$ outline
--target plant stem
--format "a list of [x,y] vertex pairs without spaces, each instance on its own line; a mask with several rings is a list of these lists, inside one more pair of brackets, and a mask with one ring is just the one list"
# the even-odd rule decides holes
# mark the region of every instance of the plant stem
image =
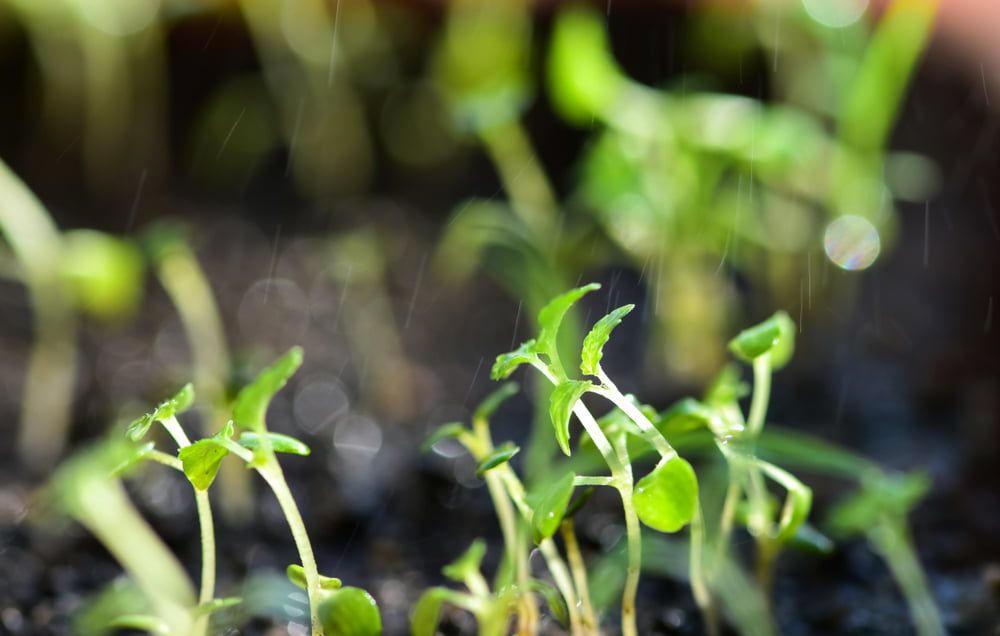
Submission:
[[[270,452],[266,463],[257,470],[274,493],[277,499],[291,531],[301,562],[306,580],[310,612],[311,632],[312,636],[322,636],[323,632],[319,619],[318,610],[320,591],[320,581],[318,569],[307,531],[296,503],[289,489],[282,470],[272,452]],[[261,437],[266,440],[266,435]]]
[[927,582],[918,560],[905,524],[891,518],[884,518],[865,534],[872,546],[883,555],[906,600],[916,630],[919,636],[942,636],[946,633],[936,603],[927,586]]
[[597,618],[590,599],[589,586],[587,571],[577,540],[573,519],[564,519],[561,523],[560,528],[574,581],[580,599],[584,632],[588,634],[595,633],[597,629]]
[[754,359],[753,364],[754,383],[747,429],[751,439],[755,441],[762,430],[765,423],[770,394],[771,370],[770,353],[768,352]]
[[717,636],[719,629],[717,617],[714,611],[711,594],[706,579],[704,571],[704,563],[705,525],[701,506],[699,501],[690,525],[691,538],[689,571],[693,596],[706,623],[706,632],[711,636]]

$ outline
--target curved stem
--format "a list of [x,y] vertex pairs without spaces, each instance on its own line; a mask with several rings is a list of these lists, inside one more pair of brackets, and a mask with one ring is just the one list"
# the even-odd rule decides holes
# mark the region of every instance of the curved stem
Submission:
[[766,353],[754,359],[753,363],[754,383],[747,428],[751,438],[755,440],[759,435],[765,423],[770,394],[771,370],[770,353]]
[[266,464],[257,470],[274,493],[277,499],[288,524],[298,551],[306,580],[309,605],[312,636],[322,636],[323,632],[319,619],[318,608],[320,597],[320,582],[318,569],[307,531],[296,503],[289,489],[279,464],[271,453]]

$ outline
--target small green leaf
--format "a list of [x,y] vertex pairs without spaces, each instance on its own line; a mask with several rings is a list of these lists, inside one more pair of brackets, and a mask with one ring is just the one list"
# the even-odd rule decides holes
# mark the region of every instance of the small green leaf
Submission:
[[537,579],[531,579],[529,584],[532,590],[542,596],[548,606],[553,617],[565,628],[569,626],[569,613],[565,600],[560,592],[552,585],[545,581]]
[[698,485],[694,471],[689,463],[678,455],[663,460],[647,475],[637,483],[634,492],[634,505],[640,520],[648,526],[662,532],[676,532],[689,523],[695,514],[698,497]]
[[[278,433],[270,432],[264,433],[270,441],[271,447],[274,452],[278,452],[306,456],[310,455],[311,451],[307,445],[294,437]],[[238,440],[239,444],[251,450],[256,450],[260,448],[261,444],[261,434],[252,432],[243,432]]]
[[207,490],[213,482],[218,472],[222,460],[229,454],[229,450],[219,444],[217,439],[211,438],[206,438],[180,449],[178,455],[182,463],[185,474],[194,487],[200,490]]
[[259,432],[265,430],[265,417],[267,409],[273,396],[284,387],[288,380],[302,364],[303,354],[301,347],[293,347],[269,367],[261,371],[253,382],[241,390],[237,396],[233,409],[234,421],[240,426]]
[[554,428],[557,441],[564,454],[568,456],[571,454],[569,443],[569,423],[573,408],[582,396],[596,386],[588,381],[567,380],[556,387],[550,397],[549,413]]
[[484,473],[502,464],[506,463],[511,459],[519,452],[520,448],[512,443],[508,442],[497,448],[479,462],[476,472],[477,476],[482,477]]
[[575,473],[567,472],[544,491],[533,511],[531,522],[534,542],[538,544],[554,535],[564,516],[574,490]]
[[126,434],[131,441],[140,441],[146,434],[154,422],[167,419],[185,411],[192,405],[195,395],[193,385],[189,383],[181,388],[174,396],[158,405],[156,409],[132,421],[126,430]]
[[778,369],[784,366],[790,359],[794,349],[795,325],[786,312],[778,311],[772,317],[757,325],[743,331],[730,341],[729,348],[737,356],[746,361],[751,362],[758,357],[766,353],[771,353],[771,364],[773,369]]
[[612,55],[604,23],[595,11],[572,8],[559,14],[555,23],[547,66],[548,83],[553,102],[560,114],[569,120],[583,125],[605,115],[619,97],[625,80]]
[[603,355],[603,348],[607,342],[613,329],[619,325],[624,317],[634,309],[635,304],[629,304],[616,309],[599,320],[585,337],[581,353],[581,372],[586,375],[597,375]]
[[835,546],[833,541],[808,522],[804,522],[798,528],[795,533],[788,541],[789,546],[802,552],[821,555],[829,555],[833,553]]
[[710,384],[706,391],[703,400],[710,405],[717,405],[734,403],[750,394],[750,386],[742,381],[739,367],[734,362],[725,365],[719,373]]
[[152,634],[170,634],[170,630],[169,625],[160,618],[152,615],[123,615],[113,619],[109,622],[108,627],[115,630],[123,630],[123,629],[143,631]]
[[862,487],[857,493],[835,507],[829,517],[831,528],[835,533],[844,536],[862,533],[875,525],[883,517],[894,519],[904,518],[912,508],[916,506],[930,488],[931,482],[927,475],[921,472],[912,472],[904,474],[882,475],[864,480]]
[[537,361],[537,355],[535,350],[536,344],[536,340],[528,340],[520,345],[516,350],[498,355],[491,370],[491,378],[498,381],[508,378],[521,364],[531,364]]
[[328,597],[320,603],[318,612],[325,636],[379,636],[382,632],[382,623],[377,603],[371,595],[363,589],[355,587],[344,587],[331,593]]
[[436,636],[442,607],[450,592],[447,588],[433,587],[424,592],[415,605],[410,617],[411,636]]
[[478,572],[483,558],[486,551],[486,543],[481,539],[476,539],[464,553],[456,560],[442,569],[443,574],[450,579],[459,582],[464,582],[470,574]]
[[[286,569],[286,575],[290,582],[302,589],[307,589],[308,587],[304,569],[301,565],[295,564],[290,564]],[[320,589],[329,590],[336,590],[342,588],[342,581],[338,578],[320,575]]]
[[242,597],[225,597],[211,600],[200,604],[191,611],[194,616],[206,616],[226,608],[232,607],[242,603]]
[[713,426],[711,410],[703,404],[692,398],[682,398],[659,416],[657,427],[664,435],[668,436],[704,427],[712,430]]
[[134,447],[128,457],[112,470],[112,475],[119,476],[123,475],[127,473],[144,459],[147,454],[155,448],[155,442],[147,442],[140,446]]
[[142,295],[144,278],[144,263],[140,250],[130,241],[90,229],[66,231],[63,235],[59,274],[74,302],[86,313],[100,320],[114,320],[130,315],[138,305]]
[[519,388],[517,384],[513,382],[506,382],[494,391],[482,401],[476,409],[473,416],[473,421],[488,421],[499,407],[508,399],[518,393]]
[[535,348],[538,353],[545,354],[548,358],[549,365],[564,375],[563,368],[559,357],[558,346],[558,332],[565,315],[574,304],[587,293],[600,289],[600,284],[592,283],[574,289],[559,295],[542,308],[538,315],[539,334]]
[[458,438],[469,430],[460,422],[452,422],[440,426],[425,439],[421,445],[421,452],[426,452],[439,442],[448,439]]

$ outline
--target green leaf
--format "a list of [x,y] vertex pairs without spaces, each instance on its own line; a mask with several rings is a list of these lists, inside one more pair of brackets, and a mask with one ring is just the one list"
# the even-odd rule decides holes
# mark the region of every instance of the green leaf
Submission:
[[211,600],[200,604],[191,611],[194,616],[206,616],[226,608],[232,607],[241,604],[243,599],[240,597],[225,597]]
[[535,348],[536,352],[547,356],[549,364],[563,376],[565,375],[559,356],[558,347],[558,332],[565,315],[574,304],[587,293],[600,289],[600,284],[592,283],[574,289],[557,296],[541,309],[538,315],[539,334]]
[[486,551],[486,543],[481,539],[475,539],[468,549],[456,560],[442,569],[443,574],[450,579],[457,582],[464,582],[470,574],[473,574],[479,571],[481,563]]
[[851,497],[836,506],[830,514],[828,520],[833,532],[844,537],[862,533],[876,525],[881,518],[888,517],[892,519],[904,518],[912,508],[916,506],[930,488],[931,482],[927,475],[920,471],[895,475],[883,475],[865,480],[860,490]]
[[785,502],[774,538],[780,543],[785,543],[792,539],[807,518],[811,508],[812,498],[812,490],[785,470],[762,460],[757,460],[757,465],[771,478],[783,486],[787,491]]
[[771,353],[771,364],[773,369],[778,369],[784,366],[790,359],[794,350],[795,332],[795,324],[785,311],[778,311],[772,317],[757,325],[743,331],[730,341],[729,348],[738,357],[749,362],[766,353]]
[[478,463],[476,472],[477,476],[482,477],[484,473],[502,464],[506,463],[518,453],[520,448],[512,443],[508,442],[495,449]]
[[302,363],[303,351],[300,347],[293,347],[269,367],[261,371],[253,382],[240,391],[234,403],[233,413],[236,424],[260,432],[265,429],[265,417],[267,409],[273,396],[286,384],[288,380],[296,371]]
[[692,398],[682,398],[659,416],[657,427],[665,436],[681,433],[704,427],[712,430],[713,426],[711,410],[699,401]]
[[506,382],[494,391],[481,402],[475,411],[473,417],[473,421],[488,421],[499,407],[508,399],[518,393],[519,388],[517,384],[513,382]]
[[798,528],[792,537],[787,541],[789,546],[802,552],[826,556],[833,553],[835,546],[832,540],[808,522],[804,522]]
[[751,389],[747,383],[742,381],[739,367],[734,362],[725,365],[708,387],[703,398],[706,403],[712,405],[731,404],[750,394]]
[[538,544],[554,535],[564,516],[574,490],[575,473],[567,472],[547,488],[534,508],[531,520],[534,542]]
[[60,275],[75,303],[86,313],[100,320],[113,320],[131,314],[138,305],[142,295],[144,279],[144,264],[141,252],[132,242],[94,230],[82,229],[68,231],[63,234],[62,249],[60,256]]
[[624,317],[634,309],[635,304],[629,304],[616,309],[599,320],[585,337],[581,353],[581,362],[580,369],[584,375],[597,375],[603,355],[603,348],[607,342],[613,329],[619,325]]
[[421,452],[427,452],[436,444],[446,439],[458,438],[469,430],[460,422],[452,422],[440,426],[425,439],[421,445]]
[[569,614],[567,605],[561,593],[552,585],[545,581],[537,579],[531,579],[529,585],[532,590],[542,596],[549,608],[550,612],[555,619],[565,628],[569,626]]
[[[311,452],[310,448],[304,443],[294,437],[278,433],[270,432],[263,433],[269,440],[273,451],[304,456],[309,456]],[[251,450],[256,450],[260,448],[261,444],[261,434],[252,432],[243,432],[238,440],[239,444]]]
[[537,361],[536,346],[536,341],[532,339],[521,344],[516,350],[498,355],[491,370],[491,378],[498,381],[508,378],[521,364],[531,364]]
[[108,623],[108,627],[115,630],[120,630],[124,629],[144,631],[150,634],[170,634],[170,626],[157,616],[149,615],[123,615],[113,619]]
[[174,396],[163,402],[152,411],[132,421],[126,430],[126,435],[133,441],[140,441],[146,434],[154,422],[167,419],[185,411],[193,404],[195,395],[193,385],[189,383],[181,388]]
[[424,592],[415,605],[410,617],[411,636],[436,636],[442,607],[450,592],[447,588],[433,587]]
[[326,636],[379,636],[382,632],[382,623],[377,603],[371,595],[363,589],[355,587],[344,587],[333,592],[320,603],[318,610],[320,621]]
[[126,474],[143,460],[147,454],[155,448],[155,442],[148,442],[133,448],[131,453],[117,466],[111,472],[112,475],[119,476]]
[[[307,590],[308,586],[303,566],[296,564],[290,564],[286,569],[286,575],[290,582],[302,589]],[[320,575],[320,589],[327,590],[336,590],[342,588],[342,581],[338,578]]]
[[185,474],[194,487],[200,490],[207,490],[213,482],[218,472],[222,460],[229,454],[229,450],[219,444],[216,438],[206,438],[180,449],[178,455],[182,463]]
[[571,454],[569,443],[569,427],[570,417],[574,406],[584,394],[591,390],[595,385],[588,381],[567,380],[556,387],[550,397],[549,413],[554,428],[557,441],[564,454],[568,456]]
[[694,470],[688,462],[679,456],[673,456],[660,462],[653,470],[636,484],[633,501],[640,520],[648,526],[662,532],[676,532],[689,523],[695,514],[698,501],[698,485]]
[[574,8],[561,12],[555,23],[547,66],[548,82],[552,99],[557,110],[563,117],[578,124],[586,124],[596,118],[601,119],[606,115],[620,95],[625,80],[612,55],[604,22],[594,11]]

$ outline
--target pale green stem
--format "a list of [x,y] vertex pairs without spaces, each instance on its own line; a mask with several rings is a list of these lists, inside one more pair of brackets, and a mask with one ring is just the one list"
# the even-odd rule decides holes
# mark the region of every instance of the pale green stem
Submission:
[[67,437],[76,368],[76,319],[59,277],[61,250],[61,235],[42,204],[4,162],[0,161],[0,233],[5,237],[22,269],[34,314],[35,326],[32,348],[25,380],[18,443],[19,452],[26,466],[48,467],[62,451]]
[[943,636],[946,632],[936,603],[929,589],[905,525],[893,519],[883,518],[866,533],[868,539],[878,552],[883,555],[895,579],[902,589],[916,630],[919,636]]
[[753,363],[754,381],[753,392],[747,426],[750,437],[754,440],[758,437],[765,423],[770,394],[771,374],[771,367],[770,352],[761,355],[754,359]]
[[[275,494],[290,529],[299,554],[306,580],[310,611],[311,630],[312,636],[322,636],[323,632],[319,619],[318,608],[320,597],[320,581],[318,569],[307,531],[296,503],[289,489],[283,473],[273,453],[265,451],[268,457],[267,462],[257,470]],[[261,435],[262,447],[267,445],[267,435]]]
[[579,593],[580,599],[584,633],[591,634],[596,632],[598,623],[590,597],[587,570],[580,550],[575,531],[575,525],[572,519],[564,519],[560,526],[575,586]]
[[615,484],[613,477],[587,476],[578,476],[574,478],[574,486],[578,487],[581,486],[614,486]]

